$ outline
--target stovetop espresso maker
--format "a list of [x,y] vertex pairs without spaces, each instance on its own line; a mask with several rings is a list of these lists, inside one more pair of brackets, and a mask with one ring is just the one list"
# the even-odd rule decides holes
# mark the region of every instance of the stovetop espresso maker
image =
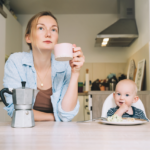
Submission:
[[26,81],[25,83],[24,81],[20,83],[22,83],[22,87],[21,88],[13,89],[5,88],[0,91],[0,95],[1,99],[6,106],[10,105],[6,102],[4,95],[4,93],[12,94],[13,103],[14,105],[14,109],[12,119],[11,126],[15,128],[18,127],[31,127],[35,126],[34,117],[33,110],[32,112],[32,107],[33,101],[39,91],[34,89],[27,88],[25,87]]

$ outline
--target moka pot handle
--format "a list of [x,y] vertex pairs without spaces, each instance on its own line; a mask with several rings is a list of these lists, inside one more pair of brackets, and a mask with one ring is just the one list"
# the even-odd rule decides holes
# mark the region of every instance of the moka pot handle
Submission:
[[7,103],[5,98],[4,93],[7,93],[12,95],[13,93],[8,89],[10,88],[3,88],[0,92],[0,96],[2,101],[5,105],[6,106],[10,105],[8,104],[10,103]]

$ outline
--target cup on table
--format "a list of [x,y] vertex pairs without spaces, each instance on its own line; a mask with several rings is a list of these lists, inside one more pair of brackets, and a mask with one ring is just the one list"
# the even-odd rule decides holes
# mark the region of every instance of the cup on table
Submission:
[[59,43],[61,44],[57,44],[54,46],[54,50],[55,60],[60,61],[68,61],[73,59],[73,48],[72,44],[68,43]]

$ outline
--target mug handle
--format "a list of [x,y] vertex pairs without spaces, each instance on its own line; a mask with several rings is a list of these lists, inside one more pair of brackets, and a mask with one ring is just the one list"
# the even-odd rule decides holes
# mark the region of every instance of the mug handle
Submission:
[[4,98],[4,93],[7,93],[12,95],[12,94],[11,90],[10,92],[8,88],[5,88],[0,91],[0,96],[2,101],[5,105],[6,106],[10,105],[9,104],[8,102],[7,104],[5,97]]

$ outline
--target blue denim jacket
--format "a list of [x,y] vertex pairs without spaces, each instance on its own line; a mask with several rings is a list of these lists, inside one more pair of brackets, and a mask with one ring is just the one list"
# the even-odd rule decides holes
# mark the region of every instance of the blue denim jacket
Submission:
[[[34,67],[32,51],[29,52],[31,53],[25,52],[21,52],[12,54],[7,61],[5,65],[4,77],[3,82],[3,86],[9,88],[16,88],[21,87],[21,81],[26,81],[26,87],[34,89],[37,89],[37,76],[36,71]],[[51,54],[51,60],[52,74],[51,72],[52,80],[52,91],[53,93],[51,97],[51,101],[53,106],[53,110],[56,122],[57,121],[71,121],[78,112],[79,110],[79,101],[77,101],[77,104],[73,111],[67,112],[64,111],[61,106],[61,102],[67,90],[70,81],[71,73],[71,68],[68,61],[66,62],[62,62],[56,61],[53,54]],[[5,94],[6,100],[9,105],[3,108],[8,112],[8,115],[12,117],[14,106],[12,102],[12,95],[8,94]]]

